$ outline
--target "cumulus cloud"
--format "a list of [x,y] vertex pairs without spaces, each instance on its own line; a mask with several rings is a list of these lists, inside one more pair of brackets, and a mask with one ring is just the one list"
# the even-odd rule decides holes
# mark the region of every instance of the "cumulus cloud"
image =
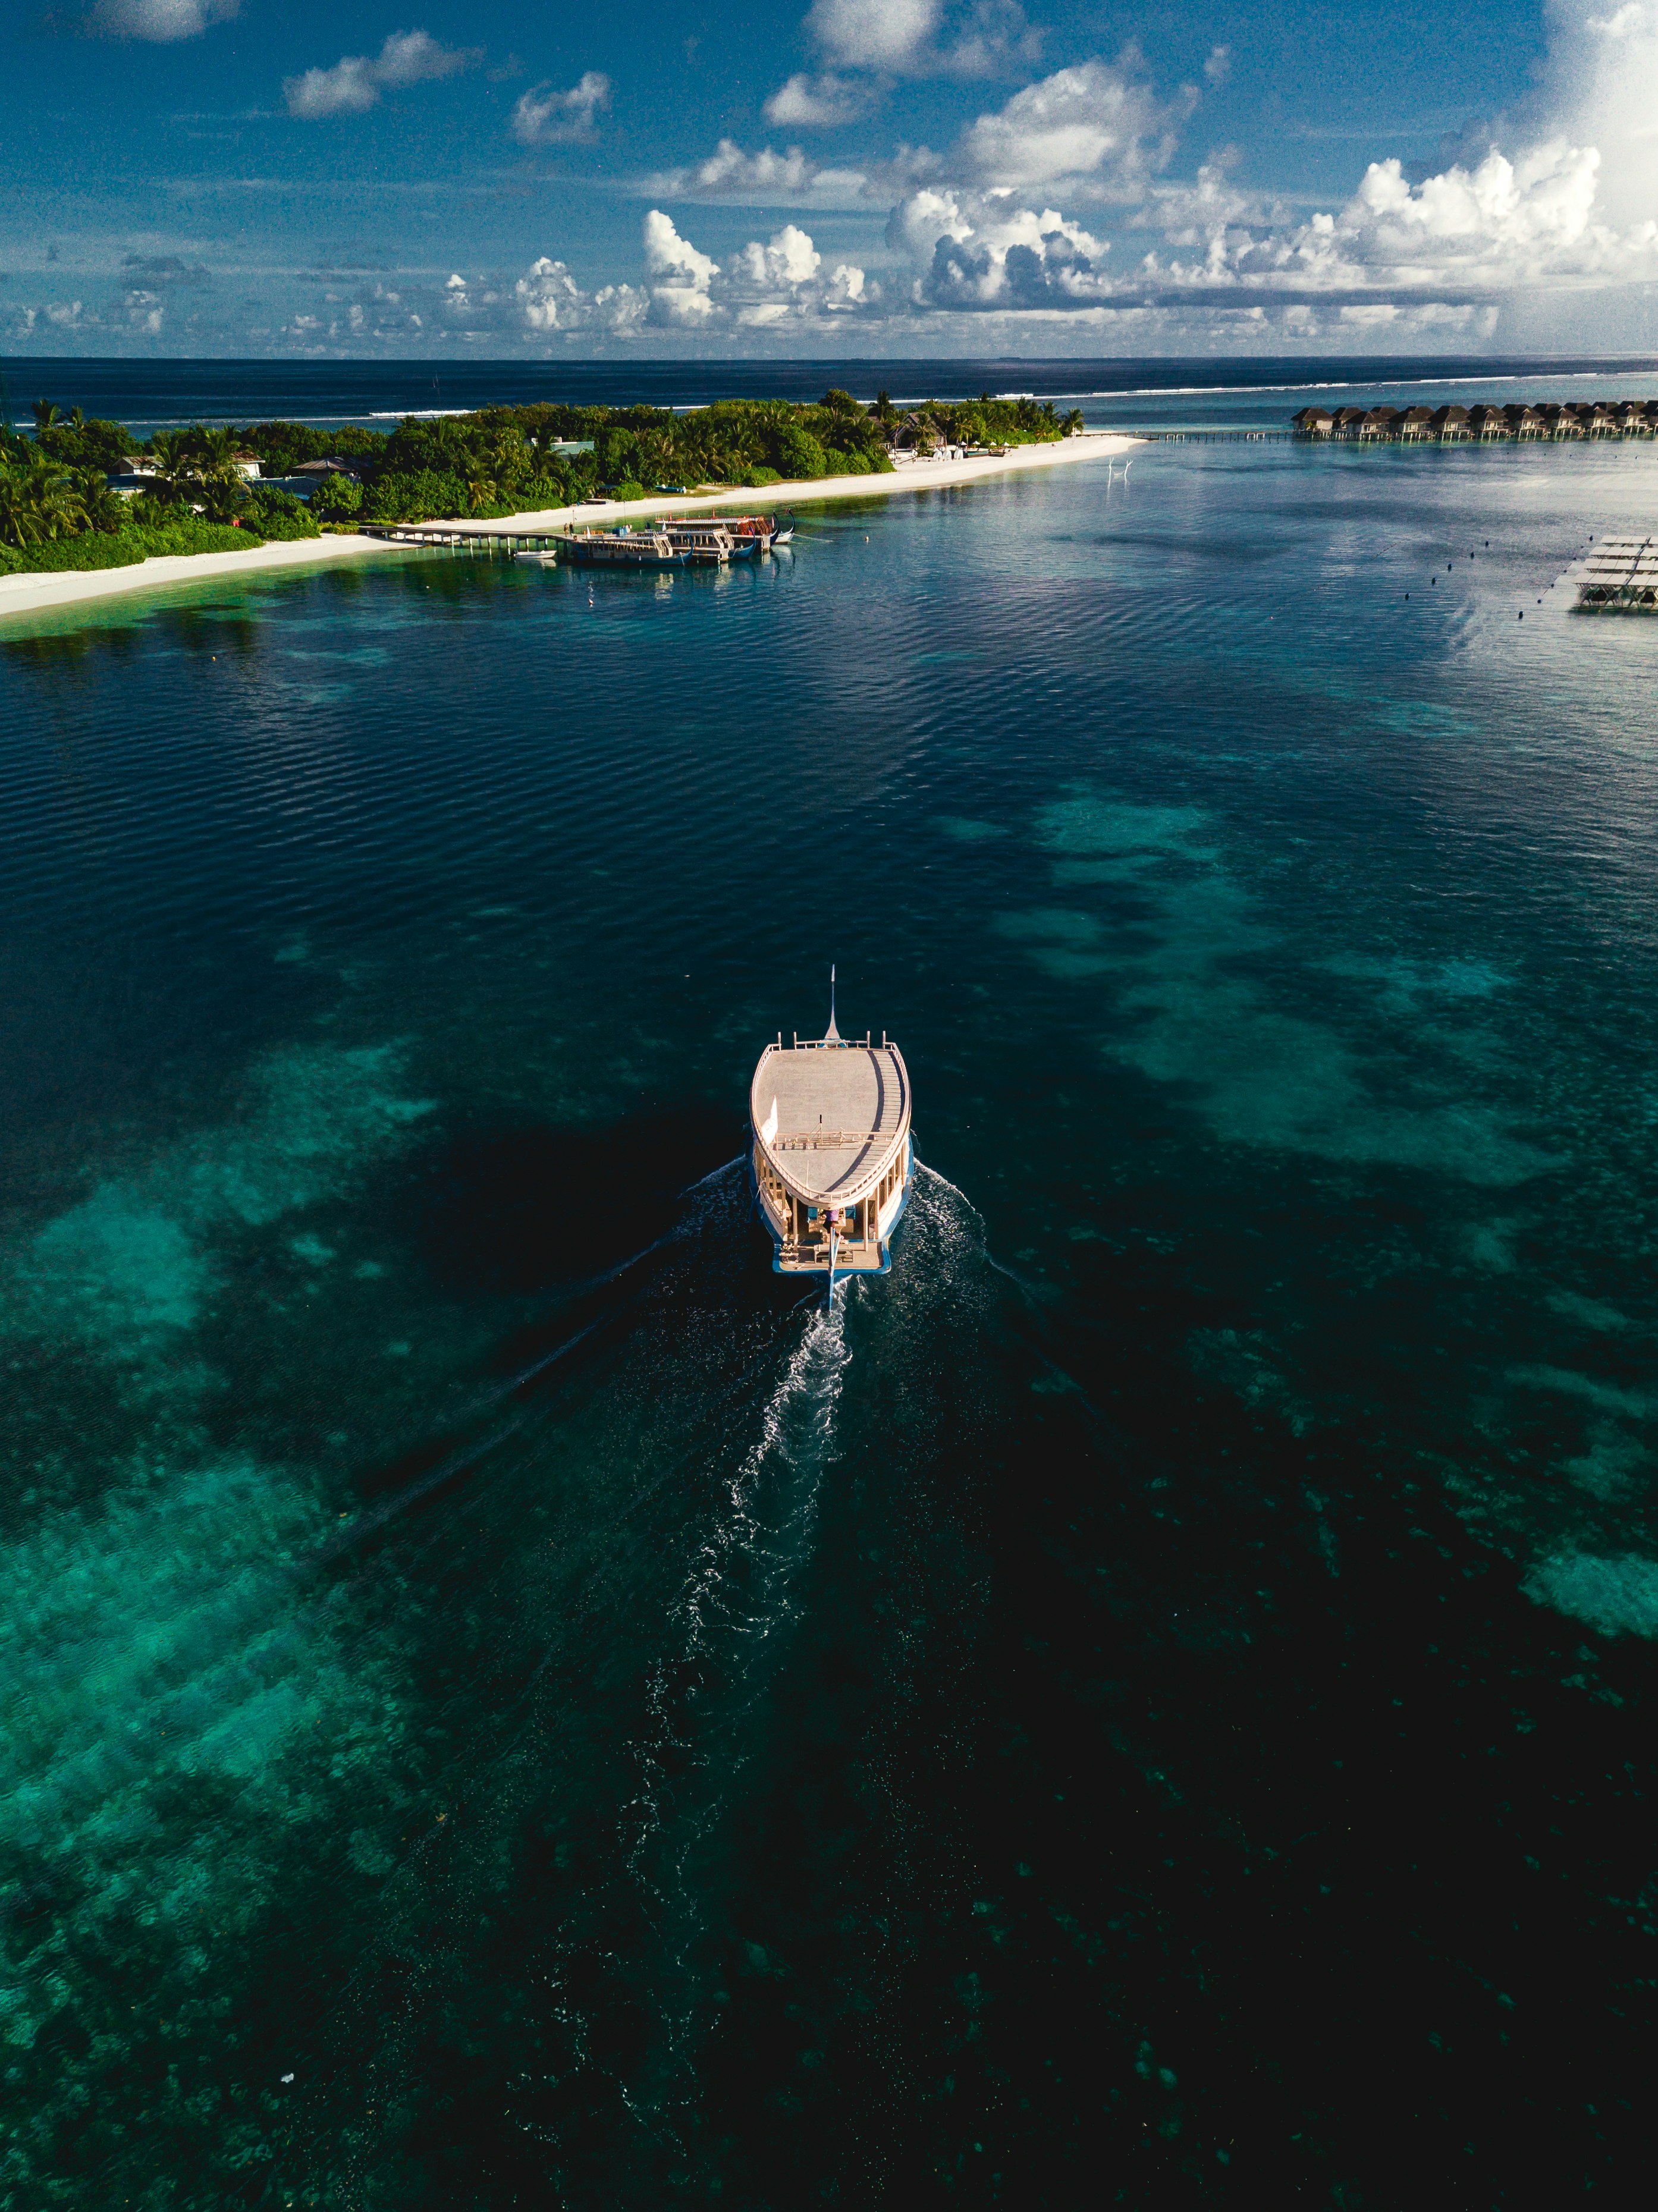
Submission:
[[721,138],[714,152],[703,161],[646,178],[638,188],[653,197],[676,199],[693,198],[769,207],[799,199],[820,206],[858,205],[867,198],[870,180],[862,171],[829,167],[811,161],[797,145],[780,155],[768,146],[749,155],[730,138]]
[[483,59],[483,48],[447,49],[422,29],[388,34],[378,56],[346,56],[330,68],[316,67],[284,80],[283,91],[289,115],[309,120],[367,111],[377,104],[383,92],[454,75],[476,66]]
[[[1394,157],[1373,161],[1345,204],[1306,218],[1232,183],[1225,152],[1203,165],[1192,181],[1165,179],[1179,123],[1197,94],[1160,104],[1133,65],[1091,63],[1054,74],[973,123],[938,175],[902,197],[888,222],[888,245],[912,264],[908,301],[914,311],[1051,315],[1208,313],[1258,320],[1272,314],[1284,333],[1446,337],[1488,331],[1504,301],[1658,277],[1658,0],[1630,0],[1606,18],[1558,0],[1547,96],[1503,131],[1512,151],[1495,142],[1416,183]],[[1081,226],[1076,203],[1121,207],[1131,228],[1161,230],[1162,246],[1127,255]]]
[[816,0],[807,17],[807,27],[819,46],[834,60],[850,68],[900,70],[912,64],[933,38],[942,14],[941,0]]
[[168,43],[200,36],[214,23],[234,19],[239,12],[240,0],[95,0],[80,26],[91,35],[116,40]]
[[765,119],[777,125],[810,128],[837,126],[854,119],[869,106],[873,94],[871,86],[828,73],[815,76],[797,72],[764,103]]
[[625,285],[604,288],[595,295],[583,291],[563,262],[542,256],[513,287],[513,300],[525,332],[544,336],[600,328],[614,335],[627,336],[643,325],[649,311],[649,295],[641,288]]
[[511,122],[512,134],[524,144],[579,142],[593,138],[597,112],[610,107],[611,82],[604,73],[589,70],[569,90],[557,91],[546,81],[525,92],[515,104]]
[[979,0],[951,15],[944,0],[815,0],[804,27],[830,66],[823,74],[795,73],[765,104],[767,120],[783,127],[834,127],[853,120],[881,97],[895,77],[920,76],[993,76],[1036,61],[1043,33],[1028,23],[1018,0]]
[[965,135],[960,155],[969,173],[985,185],[1015,189],[1084,179],[1108,187],[1118,197],[1139,198],[1151,173],[1167,164],[1177,143],[1175,123],[1191,112],[1192,96],[1183,96],[1172,109],[1157,100],[1140,70],[1138,55],[1131,52],[1119,65],[1091,61],[1060,70],[1016,94],[998,113],[981,115]]

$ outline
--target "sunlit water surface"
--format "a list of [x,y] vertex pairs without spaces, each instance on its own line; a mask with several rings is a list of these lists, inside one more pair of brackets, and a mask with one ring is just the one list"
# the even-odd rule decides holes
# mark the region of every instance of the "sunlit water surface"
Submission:
[[[655,582],[434,556],[149,595],[0,631],[5,1463],[0,1679],[1,2205],[380,2208],[1524,2203],[1629,2193],[1644,2171],[1655,1964],[1650,1692],[1658,1616],[1654,1345],[1658,623],[1575,618],[1554,579],[1589,532],[1648,526],[1658,491],[1654,449],[1357,453],[1221,444],[816,513],[772,562]],[[768,1036],[821,1027],[834,958],[842,1026],[892,1032],[912,1067],[922,1171],[893,1270],[827,1316],[769,1273],[740,1161],[747,1073]]]

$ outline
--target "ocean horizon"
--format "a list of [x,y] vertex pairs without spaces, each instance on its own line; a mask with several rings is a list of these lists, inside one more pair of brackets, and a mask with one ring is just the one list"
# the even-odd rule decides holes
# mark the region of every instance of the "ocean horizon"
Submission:
[[193,421],[227,422],[282,418],[325,424],[386,425],[404,415],[466,411],[491,404],[705,405],[725,398],[814,401],[837,386],[867,404],[883,389],[900,402],[1023,392],[1069,404],[1157,403],[1141,412],[1149,424],[1172,402],[1196,422],[1271,413],[1273,395],[1463,386],[1483,395],[1553,380],[1620,386],[1658,375],[1658,355],[1625,356],[1358,356],[890,359],[591,361],[187,358],[0,354],[0,391],[9,391],[11,420],[28,427],[27,400],[40,397],[149,432]]

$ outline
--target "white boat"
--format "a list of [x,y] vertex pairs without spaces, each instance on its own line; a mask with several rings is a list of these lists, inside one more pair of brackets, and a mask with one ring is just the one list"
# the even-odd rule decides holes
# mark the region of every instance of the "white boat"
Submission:
[[774,1243],[774,1272],[827,1274],[831,1296],[836,1280],[855,1273],[885,1273],[890,1266],[890,1242],[908,1203],[914,1168],[909,1079],[902,1054],[889,1039],[843,1040],[836,1030],[832,1003],[829,1029],[823,1039],[769,1044],[761,1056],[751,1083],[752,1171],[760,1214]]

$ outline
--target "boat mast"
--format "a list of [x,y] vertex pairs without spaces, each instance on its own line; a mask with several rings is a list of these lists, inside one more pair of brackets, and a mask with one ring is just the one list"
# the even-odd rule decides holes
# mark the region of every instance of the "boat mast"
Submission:
[[829,1023],[824,1042],[841,1042],[835,1019],[835,965],[831,963],[831,1005]]

